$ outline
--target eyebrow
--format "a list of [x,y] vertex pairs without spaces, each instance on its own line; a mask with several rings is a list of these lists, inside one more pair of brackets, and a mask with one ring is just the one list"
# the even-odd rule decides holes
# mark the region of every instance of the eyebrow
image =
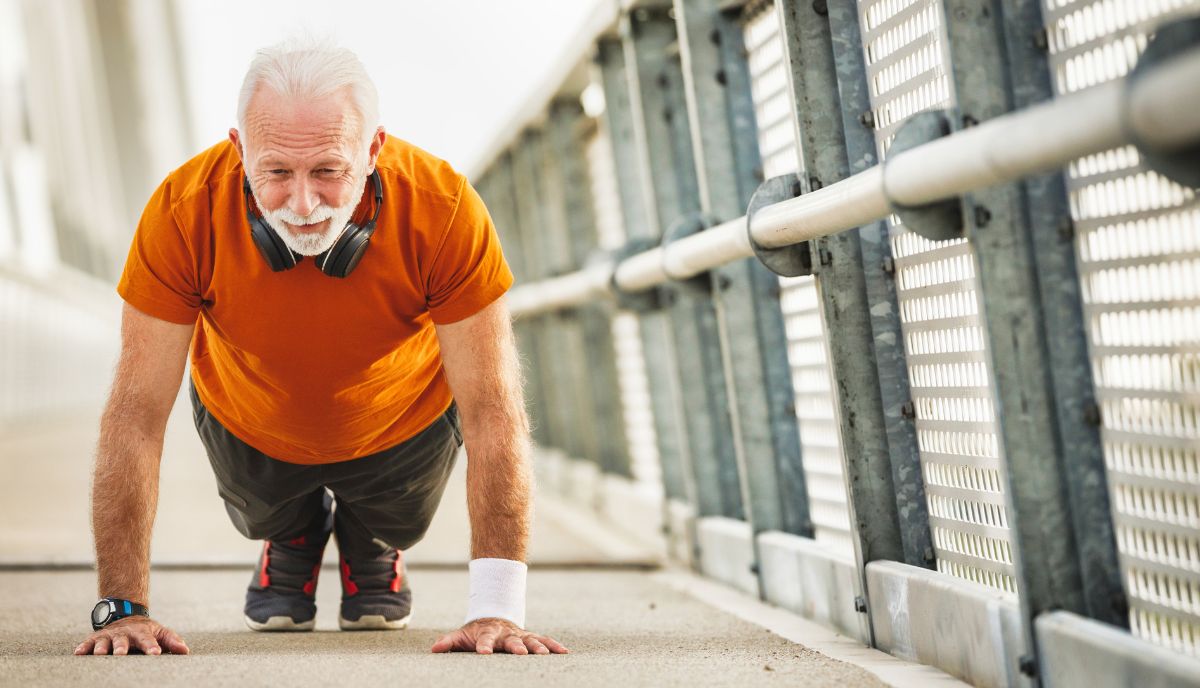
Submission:
[[[344,166],[351,164],[349,160],[335,156],[320,159],[310,166],[315,169]],[[273,154],[267,154],[257,160],[259,166],[268,168],[285,167],[290,167],[290,165],[281,159],[273,156]]]

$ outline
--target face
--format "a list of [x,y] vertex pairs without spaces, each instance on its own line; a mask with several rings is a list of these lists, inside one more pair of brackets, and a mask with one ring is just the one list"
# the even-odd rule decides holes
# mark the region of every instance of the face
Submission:
[[251,100],[246,112],[245,131],[230,130],[230,139],[238,148],[256,203],[266,220],[292,250],[302,255],[316,255],[326,250],[335,242],[356,208],[367,176],[373,168],[384,139],[382,127],[367,146],[363,146],[357,114],[346,93],[336,94],[318,100],[301,102],[261,89]]

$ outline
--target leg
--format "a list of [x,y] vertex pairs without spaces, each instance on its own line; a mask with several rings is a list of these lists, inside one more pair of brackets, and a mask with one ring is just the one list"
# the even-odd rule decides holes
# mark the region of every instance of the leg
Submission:
[[326,484],[334,493],[337,503],[335,525],[341,554],[353,560],[374,557],[392,548],[403,550],[412,546],[424,536],[440,501],[461,445],[456,407],[451,406],[450,410],[416,436],[388,450],[355,460],[327,466]]
[[416,436],[384,452],[327,467],[327,484],[337,497],[335,528],[338,541],[343,589],[339,626],[342,630],[400,629],[406,627],[411,617],[412,595],[400,551],[413,545],[423,537],[438,505],[462,441],[454,406],[449,411]]
[[330,500],[320,481],[319,467],[291,464],[268,457],[233,435],[208,413],[189,381],[195,424],[212,466],[220,494],[233,524],[245,537],[252,539],[287,540],[305,534],[327,531],[331,525]]

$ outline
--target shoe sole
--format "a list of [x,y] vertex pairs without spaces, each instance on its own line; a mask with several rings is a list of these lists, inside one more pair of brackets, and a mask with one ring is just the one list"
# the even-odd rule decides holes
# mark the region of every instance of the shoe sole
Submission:
[[275,616],[269,617],[265,623],[257,622],[245,615],[244,619],[246,624],[251,630],[259,632],[293,632],[312,631],[315,627],[315,618],[305,622],[296,622],[291,617],[281,616]]
[[388,621],[383,615],[364,615],[356,621],[347,620],[339,614],[338,623],[340,629],[346,631],[369,630],[397,630],[406,629],[411,619],[412,613],[398,620]]

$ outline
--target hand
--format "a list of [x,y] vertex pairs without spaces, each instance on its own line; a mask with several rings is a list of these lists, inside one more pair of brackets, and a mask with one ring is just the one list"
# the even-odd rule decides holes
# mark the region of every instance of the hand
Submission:
[[160,655],[163,650],[175,654],[189,654],[189,649],[177,633],[145,616],[130,616],[118,620],[93,633],[74,650],[74,655],[107,655],[127,655],[131,647],[140,651],[147,655]]
[[567,648],[553,639],[529,632],[506,620],[495,618],[483,618],[468,623],[458,630],[443,636],[432,647],[432,652],[471,651],[481,654],[491,654],[496,650],[518,655],[537,654],[544,655],[552,653],[564,654],[568,652]]

